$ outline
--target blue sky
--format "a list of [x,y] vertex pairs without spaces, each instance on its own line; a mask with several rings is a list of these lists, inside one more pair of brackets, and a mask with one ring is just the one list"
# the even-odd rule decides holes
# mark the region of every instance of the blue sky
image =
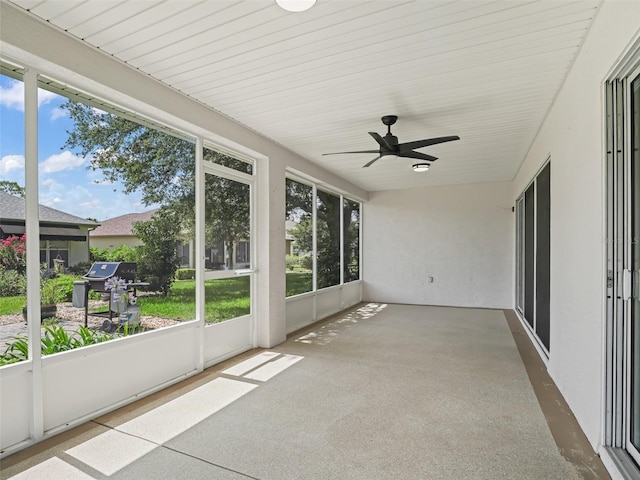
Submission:
[[[100,171],[93,171],[87,168],[91,160],[62,147],[67,139],[67,131],[73,129],[73,124],[60,105],[65,102],[65,98],[44,90],[39,90],[38,149],[39,175],[39,203],[84,218],[90,217],[102,220],[129,213],[146,211],[154,207],[141,204],[141,196],[138,192],[126,196],[121,193],[122,185],[105,182]],[[24,116],[23,83],[0,74],[0,180],[13,181],[25,186],[24,153]]]

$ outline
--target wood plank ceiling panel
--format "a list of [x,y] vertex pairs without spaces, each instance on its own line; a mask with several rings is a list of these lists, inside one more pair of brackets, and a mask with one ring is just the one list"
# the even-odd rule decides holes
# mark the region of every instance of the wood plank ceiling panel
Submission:
[[177,15],[188,9],[196,3],[192,1],[183,1],[179,2],[174,1],[161,3],[155,2],[147,8],[138,12],[119,22],[97,32],[86,36],[85,41],[102,49],[110,53],[109,49],[105,48],[105,43],[110,42],[111,44],[114,40],[122,40],[137,33],[141,26],[152,25],[165,21],[171,21]]
[[193,34],[198,27],[195,22],[206,24],[220,11],[228,7],[224,2],[200,2],[169,18],[153,23],[140,25],[137,30],[126,37],[114,38],[102,45],[104,50],[127,62],[145,54],[163,48],[178,36],[177,32],[184,30],[183,36],[189,35],[190,28]]
[[[539,0],[447,1],[319,0],[310,11],[294,14],[284,12],[271,0],[165,0],[46,1],[14,0],[16,4],[181,92],[217,110],[366,189],[373,190],[511,180],[573,62],[600,4],[594,0],[563,2]],[[381,159],[374,167],[362,169],[371,155],[321,156],[325,152],[376,148],[367,131],[386,132],[379,118],[387,113],[400,116],[392,132],[404,142],[432,136],[459,134],[462,140],[421,150],[441,158],[426,175],[411,172],[411,159]]]
[[115,6],[119,2],[113,1],[91,1],[75,2],[78,4],[75,7],[64,12],[57,12],[55,16],[47,19],[50,22],[55,22],[56,25],[64,30],[70,31],[74,31],[86,22],[101,15]]

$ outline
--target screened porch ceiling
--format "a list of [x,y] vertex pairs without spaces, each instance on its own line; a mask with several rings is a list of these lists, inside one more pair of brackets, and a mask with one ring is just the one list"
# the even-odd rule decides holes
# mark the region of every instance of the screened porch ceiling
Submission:
[[[456,184],[508,181],[512,180],[568,72],[597,11],[600,1],[528,1],[512,0],[486,1],[318,0],[314,7],[303,13],[288,13],[277,6],[274,0],[157,0],[12,0],[17,5],[84,42],[208,106],[369,191]],[[385,157],[367,169],[361,167],[377,154],[321,156],[327,152],[377,149],[377,145],[367,132],[387,133],[379,117],[392,114],[400,116],[392,131],[403,142],[439,136],[459,135],[461,140],[417,150],[440,158],[426,174],[411,171],[412,159]]]

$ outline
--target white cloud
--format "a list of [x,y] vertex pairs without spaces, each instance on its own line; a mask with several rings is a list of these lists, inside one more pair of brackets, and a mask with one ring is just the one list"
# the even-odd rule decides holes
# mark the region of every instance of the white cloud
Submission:
[[25,164],[25,157],[22,155],[6,155],[0,159],[0,174],[5,174],[13,170],[23,169]]
[[85,209],[89,209],[93,210],[98,209],[102,207],[102,202],[98,199],[94,199],[92,200],[80,203],[80,207],[84,208]]
[[[17,110],[24,111],[24,83],[17,80],[11,80],[8,87],[4,87],[0,86],[0,104],[8,108]],[[53,99],[62,98],[58,95],[43,89],[38,89],[38,107],[51,102]]]
[[76,156],[69,151],[65,151],[61,153],[52,155],[39,164],[42,171],[46,173],[52,173],[75,168],[84,164],[86,160],[82,157]]
[[60,118],[66,117],[68,113],[67,111],[59,107],[56,107],[51,110],[50,119],[52,121],[54,121]]
[[45,104],[49,103],[53,100],[59,98],[65,98],[53,93],[42,89],[38,89],[38,105],[39,107]]
[[0,105],[6,106],[8,108],[24,111],[24,84],[16,80],[11,80],[8,87],[0,87]]
[[89,181],[89,184],[93,186],[105,186],[113,185],[115,182],[110,181],[105,178],[101,170],[91,170],[87,172],[86,176]]
[[50,178],[48,179],[46,179],[43,181],[41,183],[42,186],[51,186],[56,184],[55,180],[54,180]]
[[41,183],[40,194],[40,203],[45,205],[82,218],[97,218],[101,220],[118,216],[125,214],[149,210],[152,206],[147,207],[142,204],[138,192],[127,196],[117,193],[104,196],[102,188],[98,189],[83,185],[64,184],[54,181],[45,186]]

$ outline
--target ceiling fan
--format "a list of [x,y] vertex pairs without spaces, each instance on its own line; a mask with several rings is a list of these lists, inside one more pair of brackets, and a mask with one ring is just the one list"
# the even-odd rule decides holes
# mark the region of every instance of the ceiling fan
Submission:
[[450,141],[459,140],[460,136],[450,136],[419,140],[411,142],[402,143],[398,143],[398,138],[391,133],[391,126],[396,123],[398,117],[395,115],[382,116],[382,123],[388,127],[388,133],[383,137],[374,132],[368,132],[379,145],[379,150],[371,150],[342,152],[326,153],[322,155],[352,154],[355,153],[378,153],[379,156],[365,164],[363,168],[368,167],[381,158],[385,156],[395,156],[416,159],[430,163],[438,159],[434,156],[413,151],[416,149]]

